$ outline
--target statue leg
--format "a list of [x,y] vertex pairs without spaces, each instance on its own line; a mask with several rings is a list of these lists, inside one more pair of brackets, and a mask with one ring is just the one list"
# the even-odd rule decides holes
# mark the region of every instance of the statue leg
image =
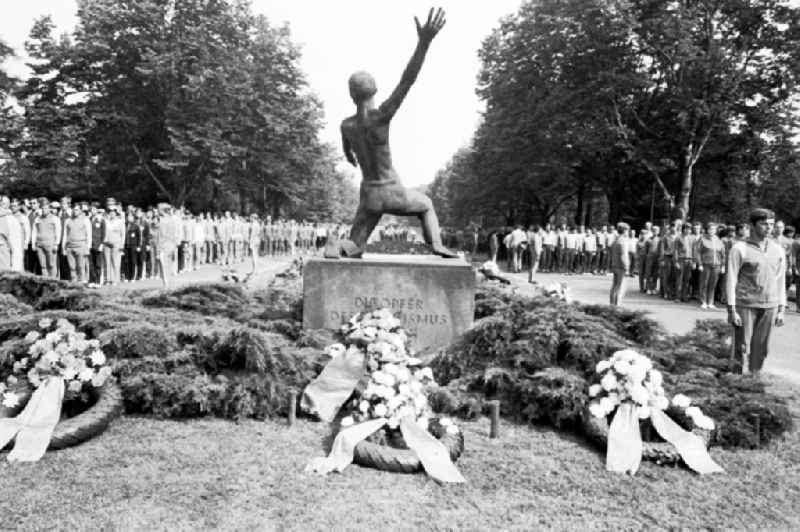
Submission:
[[409,205],[409,214],[416,214],[420,220],[422,227],[424,239],[431,247],[434,254],[447,258],[456,258],[458,255],[445,247],[442,243],[439,223],[432,202],[428,196],[420,192],[412,190],[407,190],[407,197]]
[[367,241],[370,235],[380,220],[382,213],[378,213],[370,211],[360,205],[356,213],[350,233],[350,240],[363,252],[366,246]]

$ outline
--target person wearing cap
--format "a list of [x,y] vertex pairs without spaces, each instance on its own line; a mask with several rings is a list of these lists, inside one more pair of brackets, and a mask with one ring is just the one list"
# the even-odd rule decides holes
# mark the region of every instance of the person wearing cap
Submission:
[[618,235],[609,248],[609,260],[610,270],[613,276],[610,294],[610,304],[617,307],[624,295],[625,289],[625,280],[630,270],[630,264],[629,245],[627,241],[627,235],[630,228],[627,223],[621,222],[615,227]]
[[775,213],[766,209],[755,209],[750,216],[751,232],[747,240],[734,242],[729,254],[727,284],[728,320],[734,327],[734,349],[742,363],[742,373],[759,375],[768,352],[768,347],[772,326],[783,326],[786,303],[785,277],[786,271],[786,260],[782,247],[770,236],[775,222]]
[[64,222],[64,235],[63,248],[65,251],[68,264],[70,280],[76,282],[87,283],[85,264],[86,258],[90,253],[90,248],[92,236],[92,223],[85,215],[84,211],[81,208],[77,207],[71,210],[71,217]]
[[125,222],[121,215],[121,210],[118,205],[112,204],[111,209],[108,214],[103,227],[103,246],[105,270],[107,274],[105,284],[115,286],[119,284],[120,280],[120,269],[121,261],[125,240]]
[[11,211],[10,206],[10,199],[6,196],[0,196],[0,271],[7,270],[12,270],[14,266],[19,260],[15,255],[20,252],[22,237],[20,226],[18,220]]
[[57,203],[50,204],[46,202],[41,206],[41,214],[34,222],[31,233],[31,237],[41,270],[43,276],[56,279],[58,275],[57,258],[58,249],[61,243],[62,230],[60,218],[50,210],[55,206],[58,207]]

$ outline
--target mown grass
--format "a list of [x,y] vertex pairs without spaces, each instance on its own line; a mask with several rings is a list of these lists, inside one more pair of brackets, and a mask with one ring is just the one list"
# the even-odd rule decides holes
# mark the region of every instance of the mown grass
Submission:
[[[468,448],[457,464],[468,480],[467,486],[440,486],[424,475],[395,474],[352,466],[343,473],[322,477],[302,472],[310,458],[324,454],[330,427],[303,419],[290,429],[283,420],[233,422],[209,418],[182,422],[125,416],[115,422],[104,434],[75,448],[49,453],[37,464],[0,464],[0,529],[139,530],[612,530],[705,529],[791,530],[800,528],[800,435],[795,430],[773,441],[768,447],[753,451],[712,449],[712,455],[728,473],[701,478],[682,468],[644,463],[635,478],[606,473],[602,453],[577,437],[551,429],[504,423],[500,439],[488,439],[488,419],[463,423]],[[785,389],[795,418],[800,414],[800,397],[795,390]]]

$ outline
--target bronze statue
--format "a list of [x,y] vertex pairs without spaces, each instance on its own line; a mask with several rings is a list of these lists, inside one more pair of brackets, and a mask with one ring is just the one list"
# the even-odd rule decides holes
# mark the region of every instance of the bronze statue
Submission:
[[367,72],[357,72],[349,78],[349,92],[357,108],[356,114],[344,120],[341,125],[341,132],[345,157],[352,165],[361,167],[363,179],[360,190],[360,201],[352,227],[349,241],[334,243],[325,252],[325,257],[361,257],[368,238],[384,213],[396,215],[415,215],[421,220],[424,239],[435,254],[450,258],[458,256],[442,245],[439,224],[431,200],[423,193],[405,188],[401,183],[392,163],[389,141],[389,124],[418,75],[428,49],[433,39],[445,24],[444,12],[440,8],[435,12],[431,9],[424,27],[415,16],[418,38],[418,43],[398,85],[386,101],[376,108],[374,98],[377,89],[374,78]]

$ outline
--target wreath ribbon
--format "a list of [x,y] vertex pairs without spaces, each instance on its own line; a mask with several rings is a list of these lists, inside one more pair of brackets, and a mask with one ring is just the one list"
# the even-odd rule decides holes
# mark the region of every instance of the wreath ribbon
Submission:
[[[427,474],[439,482],[456,483],[462,483],[466,481],[453,463],[445,446],[414,421],[413,416],[407,416],[400,420],[400,430],[407,445],[419,458],[421,463]],[[319,457],[312,460],[306,468],[306,472],[313,472],[323,475],[336,471],[340,472],[353,462],[355,448],[359,443],[384,426],[388,422],[384,417],[367,421],[342,429],[335,438],[330,452],[327,457]]]
[[60,377],[50,377],[34,391],[25,407],[16,417],[0,419],[0,450],[4,447],[13,439],[16,443],[6,459],[10,462],[31,462],[38,461],[45,454],[55,428],[60,419],[61,410],[64,393],[64,380]]
[[[609,428],[606,462],[606,470],[614,472],[635,474],[641,462],[643,444],[639,428],[639,420],[636,409],[631,403],[623,403],[617,410]],[[700,474],[720,473],[724,471],[710,456],[703,440],[697,435],[683,429],[663,412],[653,408],[650,417],[653,427],[663,439],[674,446],[688,467]]]
[[[301,408],[305,411],[317,415],[321,420],[329,422],[333,420],[341,407],[351,395],[364,374],[365,355],[359,351],[350,353],[345,353],[331,360],[316,379],[307,385],[302,395]],[[419,458],[427,474],[441,482],[465,482],[464,478],[452,462],[445,446],[428,432],[417,425],[412,416],[408,416],[400,420],[400,430],[407,445]],[[335,471],[341,471],[353,462],[355,446],[388,423],[384,417],[363,422],[340,430],[335,439],[328,457],[314,458],[305,471],[315,472],[323,475]]]

